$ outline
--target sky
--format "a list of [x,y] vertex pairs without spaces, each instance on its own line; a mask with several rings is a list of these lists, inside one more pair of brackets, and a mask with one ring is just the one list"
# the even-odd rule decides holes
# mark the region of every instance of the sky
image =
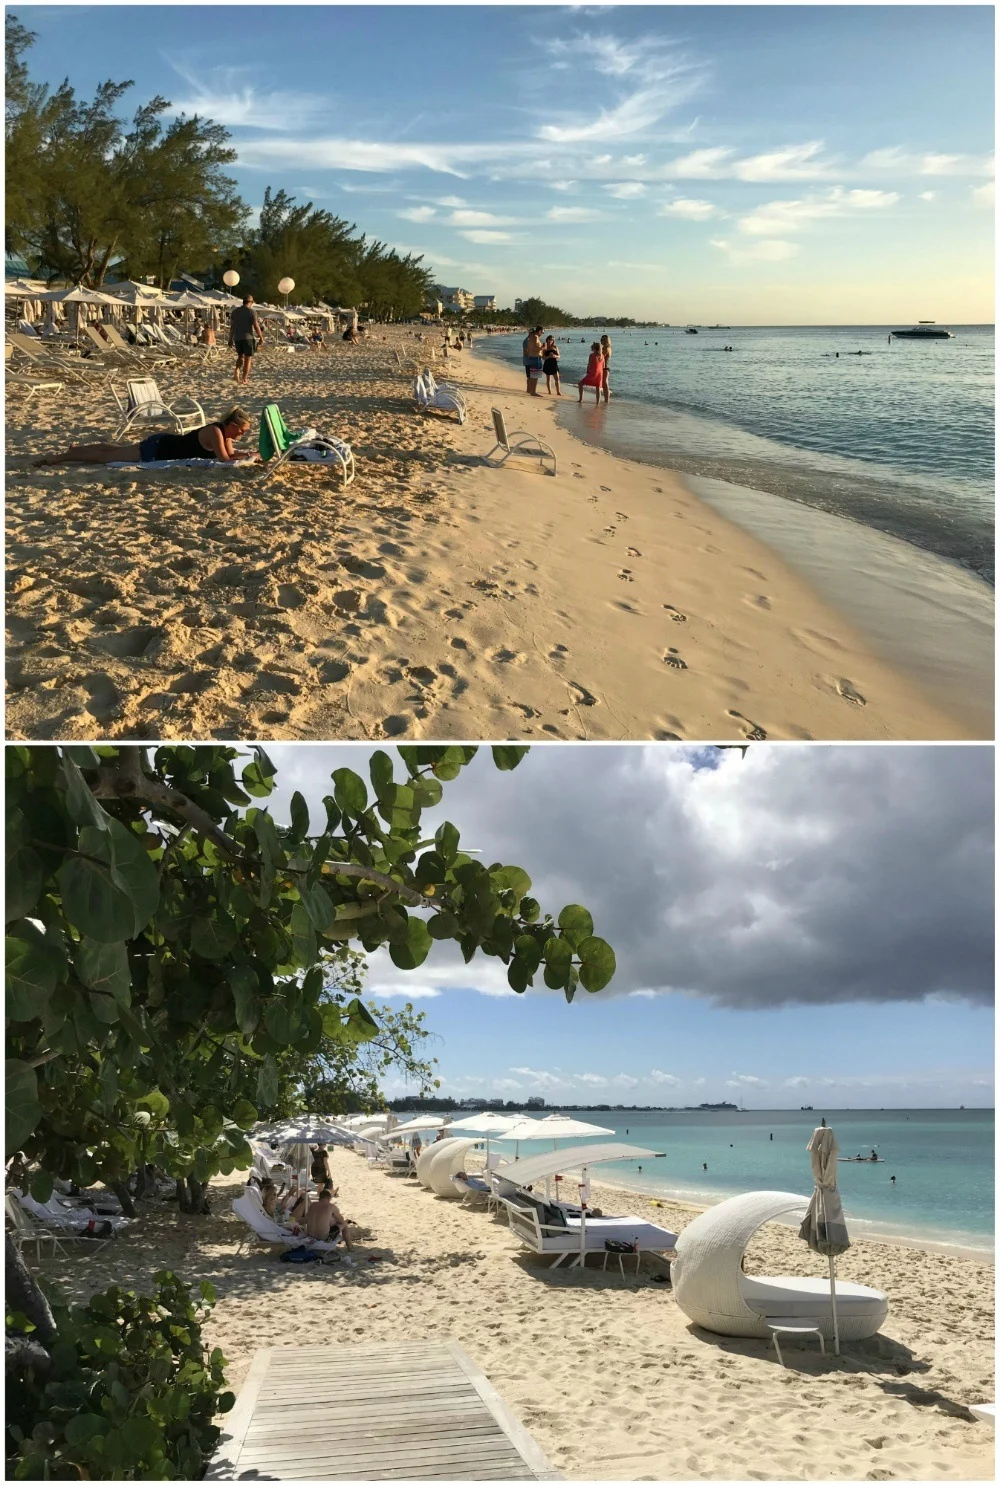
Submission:
[[[993,756],[989,747],[752,745],[749,750],[592,744],[535,746],[514,773],[498,772],[486,748],[445,792],[441,806],[424,816],[428,836],[447,818],[485,861],[519,865],[529,873],[544,911],[582,902],[617,953],[618,972],[606,991],[573,999],[538,986],[519,996],[509,989],[502,961],[480,956],[466,967],[456,946],[437,943],[420,969],[402,974],[381,950],[371,958],[367,995],[397,1007],[406,999],[425,1012],[444,1092],[458,1098],[543,1096],[548,1103],[682,1105],[742,1098],[748,1108],[993,1106]],[[286,821],[291,793],[301,790],[320,829],[333,768],[350,767],[367,779],[367,745],[269,746],[279,783],[269,808]]]
[[17,6],[16,12],[37,35],[33,75],[55,83],[65,74],[85,94],[105,77],[134,78],[136,103],[161,93],[176,111],[209,116],[230,128],[239,158],[235,173],[246,200],[258,208],[266,185],[283,187],[403,250],[421,252],[441,283],[497,296],[502,306],[535,294],[570,311],[698,323],[803,324],[993,321],[993,12],[990,6],[375,6]]

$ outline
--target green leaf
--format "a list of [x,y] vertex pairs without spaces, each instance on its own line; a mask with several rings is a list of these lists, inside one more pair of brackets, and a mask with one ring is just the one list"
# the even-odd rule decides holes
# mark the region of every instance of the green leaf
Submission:
[[226,914],[218,912],[212,918],[200,917],[195,919],[191,931],[191,948],[204,959],[213,960],[225,958],[235,947],[238,939],[237,929],[233,920]]
[[124,1442],[137,1456],[145,1457],[162,1441],[162,1432],[147,1415],[134,1415],[122,1423],[121,1433]]
[[354,1041],[359,1042],[369,1041],[378,1035],[380,1029],[379,1025],[367,1008],[359,998],[352,998],[347,1007],[350,1031]]
[[528,745],[503,744],[505,745],[492,745],[492,753],[495,766],[499,771],[509,771],[516,768],[528,751]]
[[516,866],[504,866],[491,872],[490,876],[496,890],[509,890],[513,892],[519,901],[528,893],[531,886],[531,880],[527,873],[521,868]]
[[129,895],[113,880],[110,863],[72,855],[66,859],[58,871],[57,878],[66,917],[81,932],[103,942],[122,941],[134,935],[135,915]]
[[62,768],[66,789],[66,809],[73,821],[80,827],[89,826],[105,832],[110,827],[110,818],[100,805],[84,779],[80,769],[74,761],[64,753],[62,760]]
[[438,853],[447,864],[452,863],[458,851],[460,837],[457,828],[449,822],[444,822],[435,833],[435,841]]
[[537,921],[541,913],[540,904],[534,898],[528,897],[523,897],[521,901],[519,910],[520,916],[525,922],[532,923]]
[[526,990],[529,983],[530,975],[523,962],[514,959],[508,968],[507,980],[510,986],[518,993],[522,993]]
[[590,936],[577,946],[577,953],[580,961],[579,974],[580,982],[588,992],[596,992],[601,990],[611,981],[616,969],[616,958],[613,950],[602,938]]
[[239,1099],[232,1108],[231,1117],[235,1124],[244,1130],[249,1129],[258,1122],[258,1111],[247,1099]]
[[281,1002],[268,1004],[264,1013],[264,1023],[267,1030],[276,1043],[284,1047],[297,1040],[297,1024],[289,1007]]
[[26,1022],[43,1015],[58,981],[62,962],[60,953],[35,924],[27,920],[20,920],[5,938],[5,964],[6,1014],[12,1021]]
[[93,991],[109,993],[120,1006],[130,1005],[131,976],[125,943],[102,943],[83,937],[76,947],[74,954],[74,964],[80,980]]
[[242,965],[234,967],[229,976],[229,983],[233,994],[237,1026],[248,1037],[254,1032],[260,1019],[261,1003],[258,995],[259,985],[258,979],[251,967]]
[[65,1423],[63,1431],[67,1442],[72,1446],[79,1446],[87,1443],[97,1436],[106,1433],[108,1426],[108,1421],[93,1413],[81,1413],[70,1419]]
[[318,933],[323,933],[333,926],[335,918],[335,909],[326,891],[319,885],[303,884],[299,890],[300,901],[307,914],[312,925]]
[[116,819],[110,818],[109,828],[114,850],[114,868],[120,879],[119,886],[124,886],[131,900],[135,914],[134,933],[138,934],[151,920],[159,904],[160,894],[158,872],[143,843],[136,834]]
[[594,926],[590,913],[584,908],[578,905],[568,905],[559,913],[558,924],[560,928],[572,934],[587,936],[592,935]]
[[516,961],[525,969],[529,976],[533,975],[540,965],[542,957],[542,945],[531,935],[525,934],[517,937],[514,942],[514,953]]
[[243,769],[242,782],[247,792],[257,798],[266,796],[272,793],[276,770],[263,749],[258,746],[254,749],[255,759]]
[[268,1110],[275,1104],[278,1094],[278,1081],[276,1065],[274,1058],[271,1054],[266,1054],[258,1076],[257,1097],[258,1106],[264,1110]]
[[393,763],[389,755],[381,749],[372,754],[369,763],[369,773],[376,797],[381,800],[394,788],[394,776]]
[[37,1170],[32,1175],[30,1185],[31,1196],[40,1204],[45,1204],[50,1198],[54,1188],[53,1179],[50,1173],[43,1170]]
[[334,798],[337,805],[344,813],[356,817],[360,816],[366,808],[368,799],[367,790],[363,780],[354,772],[345,768],[334,770],[331,776],[334,784]]
[[19,1151],[35,1128],[41,1117],[41,1108],[38,1096],[37,1076],[34,1068],[21,1060],[7,1059],[5,1065],[5,1150],[8,1157]]
[[432,940],[426,924],[422,919],[410,915],[407,924],[407,936],[404,942],[390,942],[389,947],[390,958],[397,967],[404,970],[414,969],[424,962],[432,944]]
[[291,826],[293,833],[298,840],[304,840],[309,834],[309,813],[307,804],[304,797],[299,791],[295,791],[292,797],[290,808]]
[[553,988],[561,987],[564,983],[572,963],[572,949],[566,939],[553,936],[545,942],[543,954],[547,969],[553,977],[552,981],[546,975],[546,984]]
[[35,850],[26,844],[8,841],[5,869],[5,920],[9,921],[28,916],[37,903],[45,875],[41,859]]

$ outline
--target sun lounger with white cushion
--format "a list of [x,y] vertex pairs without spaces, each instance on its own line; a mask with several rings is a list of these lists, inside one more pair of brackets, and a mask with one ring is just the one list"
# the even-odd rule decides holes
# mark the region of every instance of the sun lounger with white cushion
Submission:
[[425,367],[423,373],[417,376],[414,383],[414,399],[418,409],[422,411],[429,409],[456,413],[460,425],[466,421],[467,411],[464,398],[460,390],[452,384],[446,383],[438,384],[429,367]]
[[[172,405],[165,401],[154,378],[127,379],[124,403],[113,386],[111,390],[122,418],[114,436],[116,442],[128,431],[134,431],[138,425],[150,423],[160,425],[167,421],[179,435],[206,426],[207,419],[201,404],[192,398],[182,399]],[[180,402],[188,402],[189,408],[181,409]]]
[[584,1232],[581,1217],[568,1214],[560,1204],[533,1203],[529,1206],[510,1199],[505,1204],[511,1229],[523,1244],[538,1254],[553,1254],[552,1268],[557,1267],[568,1257],[571,1267],[584,1265],[587,1253],[607,1253],[606,1242],[633,1244],[638,1269],[639,1258],[643,1252],[665,1253],[674,1249],[678,1235],[638,1217],[587,1217]]

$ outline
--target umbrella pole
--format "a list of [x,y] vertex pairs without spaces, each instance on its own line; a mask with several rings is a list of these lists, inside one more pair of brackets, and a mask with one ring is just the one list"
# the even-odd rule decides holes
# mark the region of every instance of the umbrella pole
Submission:
[[581,1243],[580,1262],[581,1268],[585,1268],[586,1250],[586,1204],[583,1198],[583,1193],[587,1176],[587,1170],[585,1166],[581,1172],[580,1196],[581,1218]]
[[834,1255],[828,1256],[830,1280],[831,1306],[833,1323],[834,1341],[834,1347],[835,1355],[840,1355],[840,1342],[836,1300],[835,1277],[835,1262]]

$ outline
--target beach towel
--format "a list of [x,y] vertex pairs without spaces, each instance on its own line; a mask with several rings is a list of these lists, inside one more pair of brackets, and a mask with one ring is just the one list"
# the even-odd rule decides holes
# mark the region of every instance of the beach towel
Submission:
[[222,469],[228,471],[237,468],[246,468],[253,465],[257,462],[251,459],[236,460],[225,462],[211,458],[193,458],[177,460],[134,461],[113,462],[103,466],[91,466],[92,468],[137,469],[210,468]]

